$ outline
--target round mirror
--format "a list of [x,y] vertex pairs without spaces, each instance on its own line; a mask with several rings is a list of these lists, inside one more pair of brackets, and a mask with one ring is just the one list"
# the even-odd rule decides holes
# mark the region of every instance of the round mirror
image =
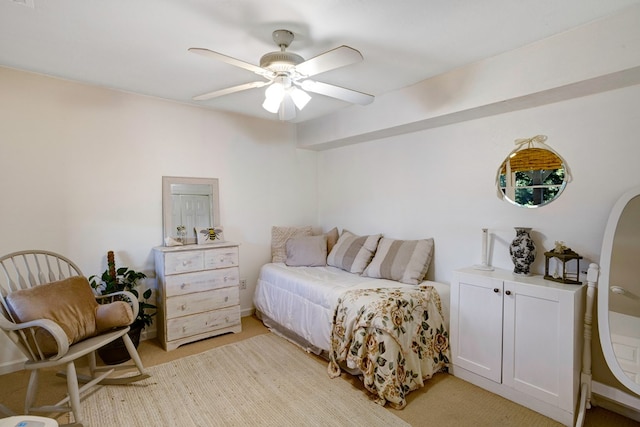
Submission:
[[497,184],[499,196],[518,206],[532,208],[543,206],[558,198],[564,189],[568,180],[566,165],[562,158],[549,148],[543,148],[532,147],[533,142],[539,142],[543,136],[538,136],[530,139],[515,141],[520,144],[528,143],[529,148],[519,148],[511,153],[500,166],[497,176]]

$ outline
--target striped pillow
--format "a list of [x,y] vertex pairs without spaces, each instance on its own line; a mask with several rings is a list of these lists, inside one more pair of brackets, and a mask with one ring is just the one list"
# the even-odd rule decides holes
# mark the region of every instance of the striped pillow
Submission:
[[432,257],[434,242],[432,238],[420,240],[397,240],[386,238],[382,238],[379,243],[374,258],[363,273],[363,276],[393,280],[408,284],[416,285],[422,282],[428,270]]
[[339,268],[349,272],[359,274],[363,272],[371,260],[381,237],[381,234],[370,235],[366,236],[358,236],[346,230],[344,230],[329,254],[327,258],[327,265]]

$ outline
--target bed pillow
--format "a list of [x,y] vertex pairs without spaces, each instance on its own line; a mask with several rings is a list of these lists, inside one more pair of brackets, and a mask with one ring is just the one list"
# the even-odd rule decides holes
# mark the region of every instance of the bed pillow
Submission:
[[286,253],[286,257],[285,264],[289,266],[325,266],[327,257],[327,239],[325,235],[319,235],[317,236],[309,236],[293,237],[287,240],[285,245]]
[[376,250],[381,234],[359,236],[352,233],[347,230],[343,230],[343,232],[327,257],[327,265],[333,266],[352,273],[361,274],[365,269],[371,260]]
[[397,240],[386,238],[381,238],[374,257],[363,273],[363,276],[393,280],[408,284],[416,285],[422,282],[428,270],[432,257],[434,242],[432,238],[420,240]]
[[335,227],[323,234],[326,236],[327,242],[327,253],[330,253],[333,247],[336,243],[339,237],[339,233],[337,228]]
[[271,243],[272,261],[274,263],[283,263],[286,259],[286,252],[285,245],[287,240],[292,237],[303,236],[312,236],[312,226],[298,227],[285,227],[273,226],[272,229]]

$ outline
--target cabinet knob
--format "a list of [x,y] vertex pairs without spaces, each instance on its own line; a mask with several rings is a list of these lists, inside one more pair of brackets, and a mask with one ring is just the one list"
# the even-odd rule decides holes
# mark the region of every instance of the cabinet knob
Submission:
[[226,296],[224,301],[227,302],[228,302],[229,297],[227,296]]
[[220,258],[220,262],[222,263],[226,260],[224,258]]
[[510,290],[506,290],[508,291],[505,291],[506,296],[507,295],[511,295],[511,291]]
[[186,304],[182,304],[184,305],[181,305],[180,309],[184,311],[186,308]]
[[498,293],[499,291],[499,289],[498,288],[494,288],[493,291],[494,293]]
[[224,282],[227,282],[228,278],[228,277],[225,276],[223,279]]
[[186,283],[182,283],[180,286],[181,289],[185,289],[187,286],[187,284]]

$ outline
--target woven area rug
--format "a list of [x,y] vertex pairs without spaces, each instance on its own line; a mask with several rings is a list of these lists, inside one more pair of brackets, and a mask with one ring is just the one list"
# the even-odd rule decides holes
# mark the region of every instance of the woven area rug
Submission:
[[410,426],[405,422],[374,402],[361,390],[357,389],[343,378],[329,379],[326,366],[291,343],[273,334],[268,333],[150,368],[151,378],[131,385],[102,387],[83,401],[86,421],[93,427],[158,426],[299,426]]

